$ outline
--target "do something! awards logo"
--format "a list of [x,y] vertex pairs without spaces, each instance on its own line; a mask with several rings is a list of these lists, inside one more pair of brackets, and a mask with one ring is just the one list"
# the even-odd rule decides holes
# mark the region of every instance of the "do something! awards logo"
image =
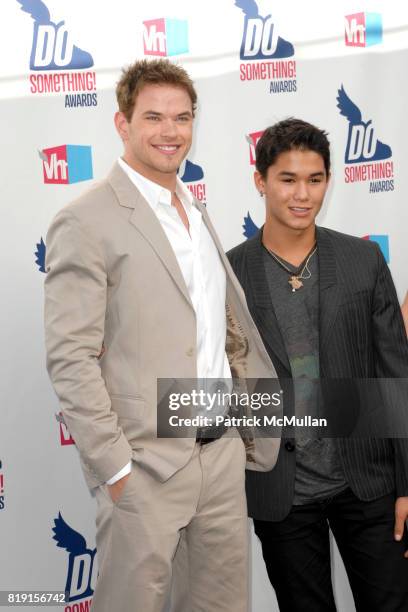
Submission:
[[297,92],[296,69],[296,61],[292,58],[295,53],[293,44],[280,36],[276,23],[271,14],[261,15],[258,4],[255,0],[235,0],[235,6],[244,13],[244,24],[240,52],[240,81],[254,81],[259,80],[269,82],[269,94],[290,93]]
[[68,554],[68,561],[67,574],[65,583],[66,601],[70,604],[65,607],[64,612],[90,612],[91,605],[97,578],[97,573],[96,548],[92,549],[88,548],[85,538],[66,523],[60,512],[54,521],[53,538],[56,543],[57,547],[64,549]]
[[182,163],[178,171],[179,178],[184,182],[195,198],[203,204],[207,204],[206,189],[206,185],[204,179],[204,172],[201,166],[192,162],[186,158]]
[[345,164],[344,173],[345,183],[365,182],[369,184],[369,193],[394,191],[394,166],[391,147],[378,139],[376,130],[371,119],[365,121],[359,108],[350,98],[342,85],[338,91],[337,104],[340,114],[348,119],[348,134],[344,160]]
[[96,81],[96,73],[88,69],[94,66],[93,55],[74,44],[74,34],[67,27],[64,20],[56,21],[51,19],[50,11],[42,0],[16,0],[22,11],[29,14],[33,20],[33,34],[29,65],[31,73],[29,77],[30,89],[31,94],[64,94],[65,108],[97,106]]

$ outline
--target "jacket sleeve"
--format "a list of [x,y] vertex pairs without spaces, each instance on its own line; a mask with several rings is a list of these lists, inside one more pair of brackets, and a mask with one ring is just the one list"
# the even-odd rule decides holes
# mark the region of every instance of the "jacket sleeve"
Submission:
[[59,398],[64,419],[79,451],[83,463],[100,483],[105,482],[118,472],[131,458],[131,448],[118,424],[116,415],[111,409],[111,402],[102,376],[98,359],[103,343],[107,293],[107,274],[105,262],[99,246],[89,230],[81,224],[72,211],[64,209],[56,216],[48,232],[46,241],[45,322],[45,335],[47,355],[47,368],[56,393]]
[[391,274],[380,250],[377,246],[378,270],[377,279],[373,299],[372,317],[375,352],[376,376],[382,379],[381,383],[386,409],[391,420],[391,429],[398,437],[392,439],[395,455],[395,465],[396,487],[397,496],[408,496],[408,431],[408,343],[400,307]]

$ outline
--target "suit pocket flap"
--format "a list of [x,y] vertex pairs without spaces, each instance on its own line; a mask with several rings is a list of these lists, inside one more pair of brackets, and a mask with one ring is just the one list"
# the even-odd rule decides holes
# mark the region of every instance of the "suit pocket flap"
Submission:
[[119,417],[131,419],[139,420],[143,419],[146,405],[144,400],[140,398],[116,395],[111,395],[112,410],[116,412]]

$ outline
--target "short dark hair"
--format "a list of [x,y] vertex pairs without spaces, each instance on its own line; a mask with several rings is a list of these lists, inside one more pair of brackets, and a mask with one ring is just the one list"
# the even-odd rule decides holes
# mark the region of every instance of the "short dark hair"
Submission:
[[256,168],[263,178],[266,178],[268,168],[273,165],[280,154],[292,150],[313,151],[319,154],[323,159],[327,177],[330,171],[330,144],[327,137],[327,133],[313,125],[300,119],[292,118],[288,118],[269,127],[264,131],[256,146]]
[[132,116],[137,96],[144,86],[151,84],[166,85],[172,85],[184,89],[188,94],[191,100],[193,116],[196,108],[197,96],[193,82],[186,70],[182,67],[173,63],[166,59],[145,60],[138,60],[123,70],[121,77],[116,86],[116,94],[119,110],[124,113],[129,122]]

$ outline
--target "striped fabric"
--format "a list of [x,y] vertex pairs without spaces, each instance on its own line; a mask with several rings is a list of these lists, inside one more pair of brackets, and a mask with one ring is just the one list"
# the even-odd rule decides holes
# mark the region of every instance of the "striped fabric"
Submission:
[[[323,228],[316,228],[319,264],[320,371],[323,385],[330,391],[330,379],[391,378],[408,378],[408,345],[398,300],[389,269],[377,244]],[[408,495],[408,439],[348,438],[337,438],[337,445],[346,479],[356,496],[362,500],[372,500],[393,491],[399,496]],[[262,259],[262,229],[256,236],[229,251],[228,257],[246,295],[248,306],[280,379],[288,379],[292,376],[283,341],[272,305]],[[281,445],[277,466],[270,472],[246,472],[249,515],[261,520],[283,520],[292,506],[296,460],[291,439],[285,439]],[[339,425],[337,431],[341,431],[342,410],[345,424],[350,420],[350,405],[339,396],[332,399],[340,410]],[[291,393],[287,393],[284,408],[286,414],[293,412]],[[408,423],[408,401],[401,409],[407,411],[406,423]],[[345,425],[344,436],[348,433]]]

